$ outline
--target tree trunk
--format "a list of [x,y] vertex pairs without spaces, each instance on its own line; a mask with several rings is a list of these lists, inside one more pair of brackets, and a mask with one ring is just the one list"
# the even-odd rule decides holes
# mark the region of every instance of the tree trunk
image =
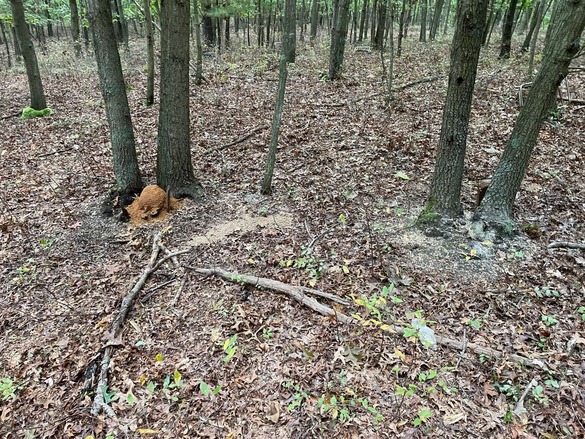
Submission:
[[514,18],[518,0],[510,0],[510,3],[507,9],[502,30],[502,39],[501,41],[499,59],[509,59],[510,55],[511,47],[511,42],[513,30]]
[[373,48],[376,50],[382,50],[384,45],[384,38],[386,21],[387,7],[387,0],[380,0],[379,3],[378,20],[376,32],[373,41]]
[[402,42],[403,37],[404,33],[404,26],[405,22],[406,8],[407,0],[402,0],[402,7],[400,16],[398,37],[397,48],[396,56],[399,57],[401,56]]
[[[193,0],[194,18],[195,28],[196,50],[196,60],[195,83],[197,85],[201,85],[202,81],[202,49],[201,28],[199,16],[198,0]],[[249,37],[249,31],[248,33],[248,39]],[[248,43],[249,46],[249,40]]]
[[427,4],[428,0],[421,0],[421,24],[419,37],[419,41],[422,42],[426,42],[426,35],[427,31],[426,27],[427,21],[428,6]]
[[109,127],[113,154],[113,164],[117,188],[120,194],[128,194],[139,193],[143,186],[137,161],[133,129],[121,64],[112,21],[112,15],[109,0],[90,0],[88,13],[91,23],[95,55],[98,69],[98,74]]
[[436,0],[434,12],[432,21],[431,26],[429,38],[431,41],[435,40],[437,32],[439,27],[442,10],[444,4],[444,0]]
[[190,4],[189,0],[161,0],[161,8],[160,17],[161,23],[160,102],[157,150],[157,184],[171,193],[176,197],[195,197],[201,192],[201,187],[194,175],[191,156],[190,141],[189,86],[189,32]]
[[202,17],[203,31],[203,39],[205,44],[209,47],[215,46],[216,36],[213,22],[213,18],[211,16],[211,0],[202,0],[202,11],[203,19]]
[[304,42],[305,25],[306,19],[306,0],[302,0],[301,6],[300,21],[300,36],[299,38],[301,42]]
[[487,9],[487,0],[460,0],[458,5],[457,20],[451,51],[451,62],[448,87],[443,114],[443,119],[436,162],[430,190],[430,194],[421,217],[421,221],[429,220],[438,215],[450,217],[456,217],[462,214],[460,197],[469,120],[473,93],[481,44],[481,37],[483,32]]
[[[270,141],[265,173],[261,187],[261,193],[268,196],[272,191],[272,181],[276,158],[276,153],[283,110],[287,76],[288,74],[286,52],[285,47],[288,43],[283,44],[283,50],[280,56],[279,69],[279,81]],[[296,8],[296,0],[285,0],[284,10],[285,30],[285,34],[288,34],[290,24],[286,22],[292,22],[294,27],[294,16]]]
[[264,40],[264,24],[262,12],[262,0],[257,0],[257,14],[256,18],[257,22],[257,43],[258,47],[262,47]]
[[19,44],[24,61],[27,74],[28,82],[31,98],[31,107],[37,110],[45,109],[47,105],[35,51],[28,29],[25,19],[23,0],[10,0],[14,27],[16,35],[18,36]]
[[364,37],[364,29],[365,31],[365,28],[367,33],[366,23],[365,25],[366,20],[368,4],[369,0],[363,0],[363,3],[360,17],[360,21],[359,36],[358,41],[363,41]]
[[538,39],[539,32],[542,22],[544,16],[548,10],[548,7],[545,11],[544,6],[544,0],[541,7],[537,10],[537,20],[534,33],[530,47],[529,67],[528,68],[527,81],[532,81],[534,72],[533,73],[534,67],[534,59],[536,50],[536,46]]
[[443,31],[443,35],[445,35],[447,33],[450,15],[451,7],[451,0],[447,0],[447,8],[444,26]]
[[329,80],[336,80],[341,78],[341,70],[343,63],[346,40],[349,20],[349,8],[350,0],[334,0],[335,5],[331,35],[330,57],[329,70]]
[[371,26],[370,33],[370,44],[372,45],[374,44],[374,40],[376,28],[378,9],[379,9],[378,4],[379,0],[373,0],[370,21],[371,21],[370,26]]
[[13,67],[12,66],[12,61],[10,51],[9,43],[6,34],[5,30],[4,21],[0,19],[0,28],[2,35],[2,36],[6,49],[8,65],[9,68]]
[[50,39],[54,36],[53,25],[52,19],[50,13],[50,0],[46,0],[45,3],[46,7],[45,10],[45,14],[47,21],[47,35]]
[[77,5],[77,0],[69,0],[70,11],[71,17],[71,25],[70,23],[72,37],[74,45],[75,52],[77,57],[81,56],[80,30],[79,13]]
[[311,43],[313,43],[316,37],[317,33],[319,14],[319,0],[313,0],[311,11],[311,20],[310,35],[310,39]]
[[150,4],[150,0],[144,0],[143,4],[146,30],[147,65],[147,86],[146,99],[145,103],[147,107],[154,103],[154,83],[155,71],[154,48],[154,35]]
[[296,22],[295,18],[296,6],[296,0],[286,0],[284,9],[283,40],[282,49],[287,63],[294,63],[296,56]]
[[512,209],[518,191],[525,174],[542,125],[555,101],[557,89],[567,74],[570,63],[581,48],[580,37],[585,27],[585,0],[557,0],[551,20],[551,36],[544,50],[541,67],[534,81],[525,104],[520,111],[512,133],[485,195],[474,216],[475,220],[481,221],[499,232],[510,233],[513,229]]

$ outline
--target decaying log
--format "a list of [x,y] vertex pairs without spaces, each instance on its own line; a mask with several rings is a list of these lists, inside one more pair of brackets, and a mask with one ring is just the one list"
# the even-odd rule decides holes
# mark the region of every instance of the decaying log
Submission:
[[[307,297],[305,293],[314,294],[321,296],[345,305],[350,305],[347,301],[337,296],[320,291],[298,286],[294,286],[278,281],[266,278],[241,274],[227,271],[220,268],[201,268],[185,266],[189,269],[199,274],[207,276],[213,275],[232,282],[245,284],[277,291],[285,294],[322,315],[333,316],[340,322],[355,324],[360,322],[356,319],[336,311],[312,298]],[[437,344],[463,352],[468,350],[474,353],[500,359],[508,359],[527,366],[548,370],[544,361],[537,359],[532,359],[522,356],[505,352],[471,343],[461,341],[436,334]],[[397,325],[390,325],[391,331],[403,336],[405,328]]]

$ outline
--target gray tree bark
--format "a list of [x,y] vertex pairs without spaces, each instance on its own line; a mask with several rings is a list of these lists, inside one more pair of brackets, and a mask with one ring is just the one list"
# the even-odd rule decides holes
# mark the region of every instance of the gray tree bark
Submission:
[[550,23],[551,35],[545,47],[541,67],[534,81],[525,104],[518,115],[513,131],[483,199],[474,216],[475,220],[501,233],[510,233],[514,227],[512,212],[515,199],[525,174],[542,125],[555,101],[558,87],[566,76],[571,62],[581,49],[581,35],[585,27],[585,0],[557,0]]
[[472,99],[483,32],[487,9],[488,0],[460,0],[458,5],[456,25],[451,51],[451,63],[448,87],[443,114],[443,119],[436,161],[428,199],[420,221],[432,220],[439,216],[455,217],[462,214],[460,198],[469,119]]
[[189,197],[193,198],[199,195],[201,191],[201,187],[194,175],[191,156],[190,141],[189,86],[189,32],[190,4],[189,0],[161,0],[161,37],[160,98],[159,123],[157,147],[157,184],[171,193],[176,197]]
[[143,7],[144,5],[144,12],[146,32],[147,50],[147,88],[145,105],[149,106],[154,103],[154,80],[155,72],[154,49],[154,32],[150,7],[150,0],[144,0]]
[[296,0],[286,0],[285,3],[283,30],[283,40],[282,49],[287,62],[288,63],[294,63],[296,56]]
[[499,59],[507,59],[510,57],[511,45],[511,41],[512,37],[514,20],[516,8],[519,0],[510,0],[510,3],[506,12],[502,29],[502,39],[501,41]]
[[97,64],[101,90],[104,101],[109,128],[113,154],[113,164],[117,187],[118,191],[123,194],[139,193],[143,186],[137,161],[133,128],[120,59],[112,22],[112,15],[109,0],[89,0],[89,12],[95,55]]
[[338,80],[341,76],[341,69],[343,64],[345,47],[349,21],[349,8],[350,0],[334,0],[334,8],[333,23],[331,33],[331,38],[329,70],[329,80]]
[[31,98],[31,107],[37,110],[41,110],[47,108],[46,98],[44,92],[36,54],[28,29],[25,19],[23,0],[10,0],[10,4],[12,12],[14,27],[22,54],[26,70]]

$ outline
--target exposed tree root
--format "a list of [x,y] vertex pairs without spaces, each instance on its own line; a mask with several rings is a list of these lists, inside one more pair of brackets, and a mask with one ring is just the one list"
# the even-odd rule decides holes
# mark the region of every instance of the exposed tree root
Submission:
[[[213,275],[232,282],[245,284],[277,291],[285,294],[313,310],[324,315],[334,317],[341,323],[358,323],[358,320],[339,312],[309,297],[305,293],[317,295],[347,306],[349,302],[335,295],[300,286],[294,286],[270,279],[254,276],[244,275],[226,271],[220,268],[207,268],[186,267],[199,274],[208,276]],[[544,361],[537,359],[532,359],[522,356],[505,352],[498,350],[477,345],[473,343],[463,342],[444,336],[436,335],[437,344],[463,352],[466,350],[498,359],[506,358],[523,365],[544,369],[548,369]],[[391,329],[397,334],[404,335],[404,328],[396,325],[391,325]]]
[[148,277],[162,265],[166,261],[187,252],[187,250],[167,254],[166,256],[157,261],[160,252],[162,248],[159,243],[163,232],[159,232],[153,238],[152,250],[150,258],[144,270],[132,289],[123,299],[118,314],[113,322],[105,345],[94,358],[88,367],[93,369],[92,373],[86,373],[86,380],[92,381],[96,370],[95,366],[99,360],[100,353],[102,356],[99,376],[95,391],[95,396],[91,411],[92,415],[97,415],[103,410],[109,417],[116,416],[112,408],[107,403],[104,396],[108,388],[108,371],[111,358],[115,347],[122,345],[121,338],[121,332],[123,324],[129,312],[136,297],[145,284]]

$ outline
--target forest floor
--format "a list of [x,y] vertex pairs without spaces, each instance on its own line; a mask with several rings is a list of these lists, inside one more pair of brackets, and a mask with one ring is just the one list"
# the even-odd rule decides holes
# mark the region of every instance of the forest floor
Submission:
[[[207,84],[191,87],[191,125],[194,168],[206,192],[202,200],[186,200],[166,218],[136,225],[100,215],[100,205],[114,182],[106,119],[92,57],[77,61],[68,48],[51,47],[50,55],[39,54],[45,89],[53,116],[29,120],[6,116],[0,120],[0,436],[13,438],[70,437],[348,438],[585,437],[585,295],[583,250],[548,249],[551,241],[584,242],[585,231],[584,105],[559,103],[558,119],[546,121],[516,204],[515,216],[522,232],[507,241],[484,245],[468,239],[465,219],[433,237],[411,226],[423,207],[432,174],[448,71],[448,41],[420,44],[409,39],[395,65],[395,87],[437,75],[441,78],[398,90],[389,106],[383,102],[379,54],[348,50],[344,79],[332,84],[319,79],[327,69],[327,47],[302,45],[290,72],[272,196],[259,196],[277,87],[277,55],[243,47],[203,61]],[[490,177],[518,115],[518,86],[525,81],[527,58],[498,61],[496,46],[482,52],[470,126],[463,197],[467,218],[474,208],[475,181]],[[116,417],[90,415],[95,388],[83,395],[85,373],[103,348],[122,302],[148,264],[155,234],[163,231],[161,241],[169,251],[187,251],[157,268],[141,290],[114,345],[106,394]],[[350,301],[336,312],[404,327],[404,336],[377,325],[348,324],[319,314],[285,295],[217,277],[199,275],[187,267],[218,268],[331,292]],[[145,85],[141,40],[123,56],[141,169],[146,182],[155,183],[157,107],[144,107]],[[28,105],[28,87],[22,67],[1,71],[0,116],[14,115]],[[412,333],[412,317],[420,318],[438,335],[460,341],[461,348],[424,346]],[[585,99],[585,74],[573,74],[568,84]],[[478,354],[473,345],[496,349],[502,356]],[[256,129],[246,141],[222,148]],[[514,354],[531,359],[531,365],[516,361]]]

